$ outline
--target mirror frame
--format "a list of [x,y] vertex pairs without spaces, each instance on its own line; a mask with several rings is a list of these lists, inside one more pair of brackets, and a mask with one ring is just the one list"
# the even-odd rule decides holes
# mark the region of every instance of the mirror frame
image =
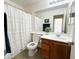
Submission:
[[62,28],[61,32],[63,32],[63,26],[64,14],[60,14],[58,15],[54,15],[53,18],[53,33],[54,31],[55,23],[55,19],[58,18],[62,18]]

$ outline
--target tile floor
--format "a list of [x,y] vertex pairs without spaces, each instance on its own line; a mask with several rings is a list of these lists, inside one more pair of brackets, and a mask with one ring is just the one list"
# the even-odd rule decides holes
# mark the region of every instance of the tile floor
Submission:
[[11,59],[42,59],[42,57],[41,57],[39,52],[37,52],[34,56],[30,57],[28,55],[28,50],[26,49]]

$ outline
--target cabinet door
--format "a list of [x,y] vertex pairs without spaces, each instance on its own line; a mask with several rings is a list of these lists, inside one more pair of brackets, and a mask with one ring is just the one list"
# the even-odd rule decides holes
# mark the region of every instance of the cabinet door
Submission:
[[42,57],[44,59],[49,59],[49,51],[47,50],[41,49]]
[[41,52],[42,54],[43,59],[49,59],[49,45],[45,44],[42,44]]
[[41,47],[41,51],[43,59],[49,59],[49,46],[48,42],[49,44],[48,40],[42,40]]
[[50,59],[70,59],[70,46],[65,44],[53,42],[51,45],[51,46]]

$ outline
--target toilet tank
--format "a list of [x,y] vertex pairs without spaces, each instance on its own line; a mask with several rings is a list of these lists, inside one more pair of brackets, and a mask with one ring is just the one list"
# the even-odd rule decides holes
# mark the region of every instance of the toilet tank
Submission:
[[40,36],[42,35],[34,33],[33,36],[33,42],[38,43],[40,40]]

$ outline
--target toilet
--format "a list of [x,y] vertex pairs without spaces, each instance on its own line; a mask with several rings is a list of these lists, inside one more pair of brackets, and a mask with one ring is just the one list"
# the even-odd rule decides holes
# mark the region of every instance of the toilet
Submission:
[[29,56],[33,56],[37,51],[37,48],[40,37],[39,39],[39,35],[35,34],[33,34],[33,40],[32,38],[33,41],[27,44],[28,54]]

